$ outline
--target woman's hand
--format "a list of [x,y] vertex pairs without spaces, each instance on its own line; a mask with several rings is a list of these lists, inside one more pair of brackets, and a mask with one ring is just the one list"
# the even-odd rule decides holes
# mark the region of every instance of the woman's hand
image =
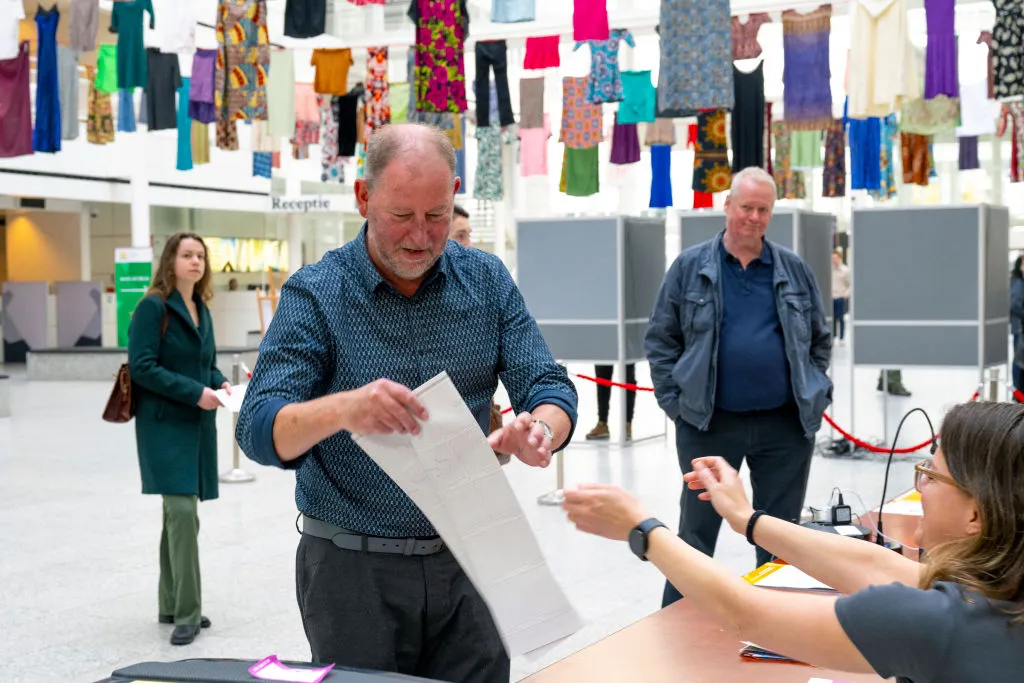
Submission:
[[197,404],[202,410],[215,410],[223,405],[222,404],[215,394],[214,390],[208,387],[204,387],[203,392]]
[[718,514],[738,533],[745,533],[748,520],[754,511],[746,496],[742,482],[737,471],[733,468],[720,456],[696,458],[692,462],[694,470],[684,475],[684,482],[692,491],[700,491],[699,500],[710,501]]
[[563,509],[568,513],[568,518],[579,530],[614,540],[627,540],[631,530],[644,520],[651,516],[632,495],[615,486],[600,484],[583,484],[577,489],[564,491]]
[[230,382],[224,381],[226,382],[223,382],[220,388],[225,391],[226,395],[231,395],[231,386]]

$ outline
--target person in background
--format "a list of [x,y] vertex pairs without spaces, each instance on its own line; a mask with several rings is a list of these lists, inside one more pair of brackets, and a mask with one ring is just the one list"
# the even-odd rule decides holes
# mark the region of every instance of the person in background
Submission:
[[1013,385],[1018,391],[1024,391],[1024,369],[1022,365],[1024,361],[1024,339],[1022,335],[1024,331],[1024,273],[1022,273],[1022,257],[1018,256],[1015,260],[1010,275],[1010,314],[1013,345],[1012,379]]
[[[472,229],[468,211],[459,204],[454,204],[453,209],[453,214],[451,226],[448,238],[468,248],[472,248]],[[492,398],[491,402],[488,433],[492,433],[503,426],[503,418],[501,409]],[[494,451],[502,465],[509,463],[512,456]]]
[[547,467],[556,451],[569,442],[575,425],[577,396],[564,368],[556,363],[509,272],[496,256],[449,241],[455,195],[460,187],[454,147],[437,128],[410,123],[389,125],[375,133],[366,150],[364,178],[356,179],[353,192],[365,224],[357,238],[291,275],[282,287],[279,305],[265,336],[239,416],[235,435],[243,452],[257,463],[296,470],[296,503],[303,521],[296,555],[296,597],[313,661],[464,683],[509,683],[510,661],[487,606],[427,517],[354,441],[353,435],[421,434],[421,423],[432,419],[413,390],[445,371],[486,435],[490,404],[500,378],[518,415],[487,439],[492,450],[515,456],[527,466]]
[[[611,437],[608,425],[612,387],[596,384],[598,411],[598,423],[586,436],[586,440],[607,440]],[[626,414],[625,437],[627,441],[632,440],[632,423],[634,415],[636,392],[631,390],[623,390],[626,395]],[[595,365],[595,377],[611,381],[613,377],[614,365]],[[635,364],[630,363],[626,365],[626,384],[636,384]]]
[[211,622],[201,614],[201,588],[198,546],[197,502],[218,498],[217,440],[215,411],[221,404],[213,391],[218,388],[230,392],[230,384],[216,365],[216,347],[213,324],[206,302],[212,297],[206,246],[199,234],[178,232],[167,240],[148,292],[135,310],[129,327],[128,359],[131,379],[135,389],[135,429],[143,493],[163,495],[163,526],[160,543],[160,569],[158,593],[158,622],[175,625],[169,642],[175,645],[189,644]]
[[758,588],[716,563],[671,533],[629,494],[611,485],[586,485],[565,492],[564,510],[579,530],[615,540],[629,540],[630,549],[642,559],[649,560],[697,607],[710,615],[740,641],[751,641],[772,651],[815,666],[855,673],[875,672],[883,678],[916,683],[1019,683],[1024,665],[1024,406],[1010,403],[972,402],[952,407],[942,424],[940,445],[933,458],[914,466],[914,488],[920,493],[922,513],[914,540],[928,558],[920,563],[877,544],[809,529],[763,513],[749,504],[738,472],[721,457],[696,458],[684,484],[738,533],[837,591],[839,596],[809,595]]
[[[690,473],[693,459],[720,454],[737,470],[745,459],[750,469],[755,505],[782,519],[798,521],[804,500],[816,435],[833,389],[827,373],[831,352],[831,338],[820,293],[811,269],[798,255],[763,238],[775,207],[776,189],[773,177],[760,168],[747,167],[735,175],[725,205],[725,227],[717,237],[683,251],[667,271],[644,339],[657,401],[676,426],[676,445],[682,474]],[[679,537],[708,556],[713,555],[722,520],[684,486],[680,502]],[[666,583],[663,607],[682,597],[672,584]],[[762,547],[757,548],[757,564],[767,563],[772,555]]]
[[231,277],[228,283],[228,291],[237,291],[239,288],[239,282],[237,278]]
[[468,211],[460,205],[455,204],[453,208],[453,216],[449,235],[449,239],[453,240],[466,247],[472,247],[472,228],[470,222],[470,217]]
[[845,338],[845,318],[851,286],[849,269],[843,261],[842,254],[839,250],[835,250],[832,255],[832,262],[831,285],[833,301],[833,338],[842,343]]

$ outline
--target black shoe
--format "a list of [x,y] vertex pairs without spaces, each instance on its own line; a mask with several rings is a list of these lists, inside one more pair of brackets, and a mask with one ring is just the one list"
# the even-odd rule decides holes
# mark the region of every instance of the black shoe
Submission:
[[171,645],[184,645],[191,644],[202,630],[199,626],[181,625],[176,625],[171,635],[170,640]]
[[[158,622],[161,624],[174,624],[175,620],[173,615],[158,615]],[[210,628],[211,622],[209,618],[202,615],[200,624],[201,628]]]

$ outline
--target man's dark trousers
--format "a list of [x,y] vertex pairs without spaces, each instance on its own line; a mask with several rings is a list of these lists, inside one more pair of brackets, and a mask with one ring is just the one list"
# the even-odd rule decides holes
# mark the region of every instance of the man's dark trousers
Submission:
[[449,550],[422,557],[343,550],[328,540],[302,535],[296,554],[296,585],[298,602],[313,661],[357,668],[400,673],[459,683],[508,683],[511,665],[489,610]]
[[[776,410],[732,413],[716,409],[707,432],[703,432],[680,419],[675,421],[677,452],[683,474],[692,471],[692,458],[720,455],[738,471],[745,457],[750,471],[753,494],[753,507],[775,517],[798,523],[807,486],[814,441],[805,437],[796,406],[788,406]],[[684,483],[680,502],[681,510],[678,536],[688,544],[709,556],[713,555],[722,520],[711,504],[698,499],[699,491],[691,491]],[[673,603],[683,597],[675,587],[666,582],[662,607]],[[756,553],[758,566],[771,560],[771,555],[758,546]]]

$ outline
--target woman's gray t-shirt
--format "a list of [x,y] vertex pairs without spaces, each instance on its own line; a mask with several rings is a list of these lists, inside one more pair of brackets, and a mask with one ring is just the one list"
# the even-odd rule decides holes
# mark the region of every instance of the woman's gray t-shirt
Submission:
[[835,611],[843,630],[878,674],[912,683],[1021,683],[1024,679],[1024,624],[1010,626],[1013,617],[999,610],[1012,605],[992,601],[955,583],[939,582],[931,589],[923,590],[899,584],[873,586],[836,601]]

